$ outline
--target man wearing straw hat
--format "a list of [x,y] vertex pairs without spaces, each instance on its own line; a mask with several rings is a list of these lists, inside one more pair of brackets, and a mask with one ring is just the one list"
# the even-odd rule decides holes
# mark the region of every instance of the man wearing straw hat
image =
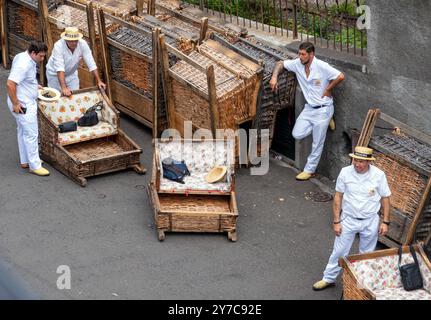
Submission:
[[42,167],[42,163],[39,155],[38,136],[37,101],[39,85],[36,78],[37,68],[37,64],[42,62],[45,58],[48,48],[44,43],[38,42],[32,42],[27,51],[18,54],[14,57],[10,74],[7,81],[7,91],[8,95],[7,102],[9,108],[16,120],[17,124],[17,135],[21,166],[24,169],[28,169],[33,173],[40,176],[45,176],[49,175],[49,171]]
[[68,27],[61,35],[61,39],[55,43],[52,53],[47,65],[47,74],[48,86],[57,89],[65,96],[70,96],[72,92],[79,89],[78,68],[82,58],[83,59],[91,73],[92,73],[99,88],[106,89],[106,85],[100,79],[96,64],[89,46],[86,41],[82,39],[83,35],[79,32],[78,28],[72,27]]
[[[383,236],[387,234],[389,225],[390,207],[389,198],[391,194],[387,181],[385,173],[369,163],[376,159],[372,156],[373,150],[365,147],[356,147],[354,153],[348,154],[353,158],[352,165],[346,167],[342,169],[338,177],[336,185],[336,191],[333,204],[333,229],[336,236],[332,253],[323,275],[323,279],[317,282],[313,286],[313,290],[322,290],[335,285],[336,278],[341,270],[338,264],[338,259],[348,255],[357,233],[360,237],[359,246],[360,253],[374,251],[378,240],[379,235]],[[378,214],[380,210],[383,216],[381,224]]]
[[297,119],[291,135],[296,139],[302,139],[312,134],[313,140],[311,153],[308,157],[304,170],[296,176],[297,180],[304,181],[310,179],[314,173],[319,162],[322,153],[328,127],[329,126],[331,130],[335,130],[335,123],[332,118],[334,110],[332,91],[338,84],[344,80],[344,74],[331,66],[327,63],[315,57],[314,53],[315,49],[313,44],[309,42],[303,42],[299,47],[299,58],[292,60],[279,61],[275,66],[270,83],[271,88],[274,92],[278,87],[278,75],[284,68],[296,74],[297,79],[305,98],[306,102],[303,110]]

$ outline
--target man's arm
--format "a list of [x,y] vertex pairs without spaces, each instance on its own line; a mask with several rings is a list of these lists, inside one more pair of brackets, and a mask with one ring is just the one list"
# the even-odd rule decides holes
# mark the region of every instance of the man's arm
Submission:
[[272,90],[273,91],[277,90],[278,88],[278,78],[279,74],[283,71],[284,67],[284,62],[282,61],[278,61],[275,66],[273,72],[272,77],[269,83]]
[[385,222],[389,223],[390,221],[390,198],[388,197],[382,197],[381,201],[381,205],[383,214],[383,220],[379,228],[379,235],[383,236],[387,234],[388,230],[388,224],[384,223]]
[[10,99],[12,103],[13,107],[13,112],[16,113],[24,113],[22,109],[21,110],[21,105],[19,101],[18,100],[16,92],[17,90],[17,85],[15,82],[11,80],[7,80],[7,85],[6,83],[7,88],[7,92]]
[[338,77],[334,80],[330,81],[329,85],[326,88],[322,96],[322,98],[326,96],[331,97],[332,97],[332,92],[331,92],[333,88],[334,88],[345,79],[345,77],[343,73],[340,73]]
[[96,69],[92,71],[92,73],[96,81],[97,86],[102,89],[106,90],[106,85],[105,83],[101,81],[98,71],[98,69]]
[[66,96],[70,96],[72,93],[72,92],[67,86],[65,80],[65,72],[63,71],[58,71],[57,73],[57,77],[59,81],[61,89],[61,91],[62,95]]
[[342,231],[342,227],[340,218],[341,212],[341,206],[343,195],[343,193],[336,191],[333,202],[333,229],[336,235],[336,236],[340,236]]

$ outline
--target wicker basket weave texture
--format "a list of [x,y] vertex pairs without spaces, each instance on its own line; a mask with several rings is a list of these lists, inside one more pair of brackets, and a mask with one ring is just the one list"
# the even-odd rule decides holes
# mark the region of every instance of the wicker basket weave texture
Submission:
[[386,173],[389,186],[392,194],[391,199],[391,205],[395,207],[401,211],[406,213],[410,216],[414,216],[418,207],[427,182],[426,177],[415,171],[407,166],[400,163],[394,159],[380,152],[376,151],[375,154],[376,160],[375,165]]
[[8,23],[8,28],[9,32],[22,38],[27,41],[37,40],[40,39],[40,25],[37,7],[33,10],[16,3],[12,1],[7,1]]

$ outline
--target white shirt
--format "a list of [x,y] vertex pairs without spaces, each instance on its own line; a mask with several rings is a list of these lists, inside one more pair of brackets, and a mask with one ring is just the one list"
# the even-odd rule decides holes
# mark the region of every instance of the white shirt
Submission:
[[[29,105],[36,104],[36,100],[38,96],[38,83],[36,77],[36,71],[37,64],[31,57],[29,53],[26,51],[16,55],[13,60],[11,71],[8,79],[16,83],[17,87],[16,92],[18,101],[25,107]],[[8,95],[8,104],[10,109],[12,109],[12,103]]]
[[284,68],[295,73],[307,103],[311,106],[329,105],[333,103],[333,98],[325,96],[323,99],[322,96],[326,88],[329,84],[329,81],[334,80],[342,73],[325,62],[314,57],[310,67],[310,73],[308,79],[306,75],[305,67],[301,62],[299,58],[292,60],[284,60]]
[[67,46],[67,42],[63,39],[59,39],[55,44],[53,49],[52,54],[47,64],[47,76],[57,77],[57,72],[65,72],[66,83],[69,78],[78,76],[78,69],[81,59],[83,59],[87,66],[90,72],[91,72],[97,69],[97,66],[94,59],[90,48],[86,41],[82,39],[78,41],[78,45],[72,54],[71,50]]
[[380,201],[382,197],[389,197],[391,194],[387,181],[385,173],[377,167],[370,165],[369,169],[366,173],[360,174],[356,172],[353,165],[351,165],[342,169],[338,177],[336,185],[336,191],[342,193],[343,193],[342,206],[342,214],[344,214],[351,217],[363,219],[373,217],[380,209],[381,205]]

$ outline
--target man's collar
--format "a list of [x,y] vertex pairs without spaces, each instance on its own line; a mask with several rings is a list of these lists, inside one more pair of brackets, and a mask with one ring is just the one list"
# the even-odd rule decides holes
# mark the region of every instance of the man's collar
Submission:
[[37,65],[37,64],[33,59],[28,51],[26,51],[28,57],[31,62],[35,65]]

